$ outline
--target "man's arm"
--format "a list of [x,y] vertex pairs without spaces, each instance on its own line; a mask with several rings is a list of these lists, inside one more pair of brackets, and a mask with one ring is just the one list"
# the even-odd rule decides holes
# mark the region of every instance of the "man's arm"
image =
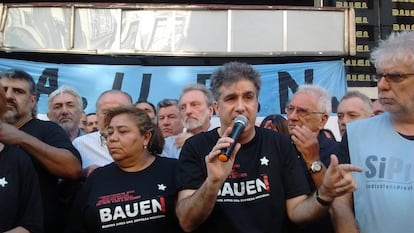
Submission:
[[51,173],[58,177],[65,178],[74,179],[78,179],[81,175],[81,161],[70,151],[66,149],[60,148],[55,147],[43,142],[35,137],[20,130],[9,124],[5,123],[1,123],[0,133],[0,141],[7,143],[21,146],[24,150],[45,166]]
[[[336,199],[331,207],[330,211],[332,222],[337,233],[359,233],[359,228],[355,219],[354,209],[353,202],[353,195],[354,194],[350,193]],[[338,159],[340,163],[350,163],[348,143],[347,136],[347,132],[342,136],[342,140],[339,147],[339,152]]]
[[337,198],[336,198],[332,205],[330,209],[330,214],[333,225],[336,233],[359,233],[359,231],[355,218],[353,210],[353,206],[352,193],[349,193]]
[[[348,193],[335,199],[332,204],[329,210],[332,222],[337,233],[342,232],[346,233],[347,232],[351,233],[358,232],[354,215],[352,208],[352,200],[349,203],[349,196],[352,198],[352,193]],[[294,129],[295,135],[292,139],[297,146],[298,149],[301,153],[303,159],[308,167],[310,166],[312,162],[320,160],[319,153],[315,153],[317,148],[319,150],[317,135],[305,127],[304,127]],[[311,174],[312,181],[317,189],[322,185],[325,174],[327,170],[324,165],[320,172]],[[355,182],[352,176],[347,176],[348,182],[351,186]]]
[[[183,190],[179,192],[176,207],[176,213],[183,230],[189,232],[194,230],[207,219],[216,204],[217,194],[230,173],[234,162],[235,156],[241,146],[238,142],[230,158],[227,162],[221,162],[218,158],[222,148],[226,148],[235,141],[228,137],[221,137],[218,141],[209,154],[205,157],[205,161],[207,169],[207,177],[199,189],[195,190]],[[230,133],[229,128],[224,135]]]
[[28,230],[20,226],[17,227],[3,233],[30,233]]
[[[361,168],[357,166],[349,164],[338,164],[338,159],[333,154],[331,157],[331,163],[326,172],[321,186],[317,190],[319,198],[327,202],[333,202],[336,198],[353,192],[356,188],[356,184],[353,178],[352,172],[362,172]],[[307,197],[303,195],[298,197],[292,198],[287,200],[287,212],[290,219],[295,223],[300,225],[315,220],[327,212],[330,207],[322,205],[316,198],[316,193],[314,193]]]
[[199,225],[205,221],[210,214],[214,207],[216,203],[217,195],[218,191],[222,184],[218,183],[214,184],[207,179],[198,190],[184,190],[180,191],[178,195],[178,199],[176,207],[176,213],[180,223],[180,225],[185,232],[190,232],[196,229]]
[[82,178],[85,178],[86,179],[93,171],[99,167],[98,165],[94,164],[91,165],[87,167],[82,169]]
[[43,164],[51,173],[58,177],[65,178],[74,179],[78,179],[81,174],[81,163],[79,159],[72,153],[68,149],[59,148],[49,145],[30,135],[21,131],[22,135],[19,145],[23,148],[30,154]]
[[[312,193],[312,194],[308,196],[304,195],[298,196],[287,200],[286,202],[287,212],[289,219],[293,222],[298,225],[302,225],[313,221],[319,218],[328,212],[328,207],[324,206],[317,202],[316,197],[316,193]],[[323,199],[326,200],[328,199]]]

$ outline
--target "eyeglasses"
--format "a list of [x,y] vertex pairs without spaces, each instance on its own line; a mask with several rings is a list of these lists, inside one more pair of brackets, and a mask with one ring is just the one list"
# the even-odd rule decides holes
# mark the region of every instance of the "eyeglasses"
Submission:
[[408,76],[413,75],[414,75],[414,73],[402,74],[397,74],[399,73],[394,74],[390,73],[391,74],[385,73],[381,73],[383,74],[377,74],[371,75],[371,81],[379,82],[383,76],[387,82],[393,82],[395,83],[400,82],[407,78]]
[[297,106],[289,105],[288,104],[285,108],[285,112],[289,115],[296,111],[296,114],[302,117],[305,117],[310,115],[311,114],[324,114],[324,112],[311,111],[308,109]]

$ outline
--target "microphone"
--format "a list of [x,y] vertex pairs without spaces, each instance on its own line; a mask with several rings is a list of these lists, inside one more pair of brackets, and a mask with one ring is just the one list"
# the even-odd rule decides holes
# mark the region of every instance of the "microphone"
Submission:
[[231,155],[231,153],[232,153],[236,143],[238,142],[240,135],[244,129],[247,124],[248,120],[247,119],[244,115],[238,115],[234,120],[234,124],[230,135],[228,136],[233,139],[234,139],[234,143],[233,143],[227,148],[222,149],[220,155],[219,153],[218,159],[223,162],[227,162]]

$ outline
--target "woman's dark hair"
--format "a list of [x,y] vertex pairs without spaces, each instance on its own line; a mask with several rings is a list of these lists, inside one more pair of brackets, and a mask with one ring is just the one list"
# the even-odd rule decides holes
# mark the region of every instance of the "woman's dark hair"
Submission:
[[159,127],[154,124],[146,112],[133,106],[122,106],[110,109],[105,115],[104,124],[105,128],[108,127],[113,117],[122,114],[126,114],[132,118],[139,130],[142,135],[150,131],[152,135],[150,139],[148,146],[147,144],[147,149],[150,153],[154,155],[158,155],[162,153],[163,148],[165,141],[159,128]]
[[286,118],[279,114],[273,114],[266,116],[262,121],[259,127],[264,127],[267,121],[271,121],[274,127],[277,131],[286,135],[289,135],[289,132]]
[[137,101],[136,101],[134,105],[136,105],[140,103],[146,103],[151,106],[151,107],[153,110],[155,115],[157,115],[157,111],[155,105],[150,102],[146,100],[139,100]]

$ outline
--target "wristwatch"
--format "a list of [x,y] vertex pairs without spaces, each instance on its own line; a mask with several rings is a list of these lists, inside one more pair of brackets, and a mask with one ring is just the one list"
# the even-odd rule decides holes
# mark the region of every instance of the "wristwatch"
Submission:
[[312,174],[317,173],[321,171],[323,167],[323,163],[320,161],[314,161],[311,165],[309,169],[310,173]]

